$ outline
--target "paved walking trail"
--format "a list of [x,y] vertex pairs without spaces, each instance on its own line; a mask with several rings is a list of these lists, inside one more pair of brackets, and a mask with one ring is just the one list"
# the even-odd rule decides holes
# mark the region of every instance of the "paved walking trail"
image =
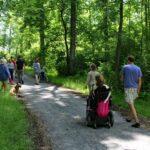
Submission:
[[126,123],[119,113],[114,112],[115,122],[114,127],[110,129],[104,128],[95,129],[89,128],[85,126],[85,113],[86,103],[85,99],[75,94],[73,94],[66,89],[58,87],[53,85],[42,83],[39,85],[34,85],[34,80],[26,76],[25,77],[25,83],[22,87],[22,91],[25,98],[26,104],[29,109],[35,114],[36,114],[41,121],[44,122],[44,126],[46,127],[47,135],[51,139],[52,143],[52,149],[55,150],[150,150],[150,131],[139,128],[141,129],[132,128],[130,123]]

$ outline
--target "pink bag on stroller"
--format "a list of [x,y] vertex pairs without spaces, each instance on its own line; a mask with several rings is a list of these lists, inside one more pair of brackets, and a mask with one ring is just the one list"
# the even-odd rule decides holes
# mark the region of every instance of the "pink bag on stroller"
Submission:
[[109,105],[109,100],[105,102],[103,101],[99,101],[98,104],[96,112],[97,112],[98,116],[102,117],[103,118],[108,116],[106,115],[108,115],[110,110]]

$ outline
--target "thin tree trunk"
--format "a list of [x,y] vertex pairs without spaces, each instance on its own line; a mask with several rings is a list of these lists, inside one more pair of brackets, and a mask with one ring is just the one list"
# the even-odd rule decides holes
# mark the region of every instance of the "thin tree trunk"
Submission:
[[142,28],[141,41],[141,45],[140,50],[141,48],[140,52],[142,57],[143,51],[143,29],[144,31],[143,22],[143,0],[141,0],[141,24]]
[[75,57],[76,43],[76,20],[77,16],[76,11],[76,5],[77,1],[75,0],[71,0],[71,18],[70,22],[71,26],[70,39],[70,59],[69,63],[70,63],[69,69],[71,70],[69,70],[71,75],[75,72]]
[[131,38],[131,30],[130,26],[131,18],[131,4],[130,0],[129,1],[129,7],[128,5],[129,9],[129,18],[128,22],[129,36],[129,48],[128,52],[130,55],[131,49],[131,40],[130,42]]
[[12,35],[12,31],[10,26],[9,28],[9,40],[8,44],[9,48],[9,54],[11,51],[11,45]]
[[69,74],[69,51],[67,39],[67,26],[65,21],[63,17],[65,8],[63,0],[60,2],[62,2],[61,5],[61,10],[60,11],[61,15],[61,19],[64,30],[64,38],[66,50],[66,52],[67,58],[66,56],[67,68],[68,68],[67,71]]
[[119,25],[118,34],[118,38],[116,50],[116,60],[115,58],[116,66],[116,73],[117,81],[117,85],[119,88],[120,74],[120,56],[122,44],[122,37],[123,23],[123,0],[120,0],[120,12],[119,10],[120,18]]
[[149,48],[149,30],[148,25],[149,27],[148,23],[149,25],[148,20],[148,16],[149,18],[148,13],[148,1],[150,0],[145,0],[145,38],[146,44],[145,42],[146,46],[146,50],[150,49]]
[[43,4],[41,4],[41,8],[40,17],[41,18],[40,23],[39,32],[40,40],[40,44],[41,58],[41,64],[44,65],[45,65],[45,54],[46,56],[45,47],[45,26],[44,22],[45,20],[45,16]]
[[148,46],[149,50],[148,48],[149,51],[147,52],[150,52],[150,0],[148,0],[147,4],[148,8],[147,7],[148,20]]
[[20,33],[21,37],[21,38],[19,42],[18,53],[18,54],[22,54],[24,46],[23,44],[24,38],[25,37],[21,34]]
[[92,25],[92,15],[91,6],[90,4],[88,9],[89,17],[89,26],[90,30],[88,36],[92,47],[91,48],[92,54],[94,59],[95,55],[95,46],[94,41],[93,34],[91,30],[93,26]]
[[104,22],[105,26],[104,31],[104,35],[105,49],[105,59],[106,63],[109,58],[108,47],[108,0],[105,1],[104,15]]
[[147,28],[148,24],[147,17],[147,0],[145,0],[145,34],[146,46],[146,50],[147,48]]

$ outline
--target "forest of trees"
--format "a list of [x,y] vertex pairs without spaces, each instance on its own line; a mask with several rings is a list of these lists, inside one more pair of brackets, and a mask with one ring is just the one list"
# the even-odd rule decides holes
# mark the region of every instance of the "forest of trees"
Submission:
[[28,65],[32,64],[35,57],[40,57],[41,64],[46,66],[47,70],[57,70],[59,74],[72,75],[87,72],[89,64],[93,62],[99,66],[99,68],[104,74],[108,82],[115,86],[119,86],[119,81],[121,68],[127,61],[126,57],[130,54],[134,55],[136,59],[136,62],[142,69],[144,77],[144,90],[149,91],[150,89],[150,44],[150,0],[4,0],[0,2],[0,12],[1,16],[0,21],[0,47],[2,54],[4,49],[7,49],[11,55],[16,56],[20,54],[24,57]]

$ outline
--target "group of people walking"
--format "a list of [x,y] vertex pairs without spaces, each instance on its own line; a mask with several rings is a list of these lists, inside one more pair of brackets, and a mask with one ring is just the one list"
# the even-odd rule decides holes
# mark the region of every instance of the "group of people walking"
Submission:
[[11,56],[9,60],[8,58],[8,62],[5,57],[1,57],[0,60],[0,81],[2,82],[2,86],[1,89],[5,91],[6,91],[7,83],[8,79],[10,84],[14,84],[14,77],[16,76],[18,80],[18,82],[22,84],[24,83],[23,78],[24,67],[25,65],[24,60],[20,57],[22,56],[18,56],[17,60],[16,60],[12,57]]
[[[133,118],[136,122],[131,126],[134,127],[140,127],[140,123],[137,114],[134,104],[134,101],[137,99],[141,89],[142,79],[141,81],[142,75],[141,68],[134,64],[134,57],[129,55],[127,65],[124,65],[124,66],[121,73],[121,79],[124,83],[125,99],[129,107],[130,112],[129,117],[125,119],[127,122],[131,122]],[[24,60],[19,55],[16,61],[13,57],[12,58],[11,56],[7,63],[7,61],[4,57],[0,58],[0,80],[2,83],[1,89],[5,91],[7,86],[7,82],[9,79],[10,84],[14,84],[14,77],[16,74],[18,81],[18,83],[24,84],[23,76],[25,64]],[[90,71],[88,72],[87,79],[87,83],[89,90],[89,95],[93,92],[97,92],[98,93],[98,97],[100,97],[102,93],[101,92],[102,87],[106,87],[102,89],[105,90],[103,91],[110,89],[108,86],[104,86],[105,83],[103,75],[97,71],[97,68],[95,64],[91,64],[90,67]],[[44,79],[45,77],[44,71],[43,69],[45,68],[41,68],[39,61],[39,58],[36,58],[33,64],[33,66],[35,77],[35,84],[37,84],[38,85],[40,81],[40,77],[38,76],[42,75]]]
[[[136,128],[140,127],[140,123],[137,114],[134,104],[134,102],[138,97],[140,93],[142,82],[142,73],[140,67],[139,67],[136,65],[134,63],[135,60],[133,56],[129,56],[127,60],[127,65],[124,65],[121,72],[121,80],[123,81],[125,94],[125,100],[127,103],[129,107],[129,115],[126,119],[127,122],[131,122],[134,118],[135,123],[131,126]],[[95,64],[91,64],[90,67],[90,71],[88,72],[87,79],[87,83],[89,90],[89,95],[94,93],[95,97],[98,99],[103,96],[101,95],[104,93],[110,94],[110,92],[106,92],[111,89],[107,86],[106,85],[104,86],[105,83],[104,78],[102,74],[98,72]],[[106,88],[103,87],[108,87]],[[105,97],[107,97],[106,95]]]
[[[25,84],[24,83],[24,78],[23,80],[25,66],[25,62],[23,58],[20,56],[18,56],[17,59],[16,59],[12,57],[10,57],[7,61],[5,57],[0,57],[0,80],[2,83],[1,89],[5,91],[6,91],[7,83],[8,80],[10,84],[14,84],[14,79],[16,76],[17,80],[16,78],[17,83]],[[44,67],[41,67],[39,62],[39,58],[36,58],[33,64],[33,68],[35,77],[35,84],[39,85],[40,79],[45,80],[46,80],[45,72]]]

